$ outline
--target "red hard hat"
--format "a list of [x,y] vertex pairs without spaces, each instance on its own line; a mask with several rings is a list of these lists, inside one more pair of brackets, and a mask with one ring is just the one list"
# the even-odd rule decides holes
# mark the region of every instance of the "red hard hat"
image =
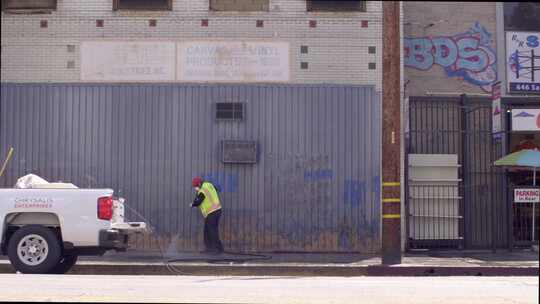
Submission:
[[202,178],[197,176],[198,177],[194,177],[192,181],[192,186],[195,187],[199,187],[201,186],[203,181]]

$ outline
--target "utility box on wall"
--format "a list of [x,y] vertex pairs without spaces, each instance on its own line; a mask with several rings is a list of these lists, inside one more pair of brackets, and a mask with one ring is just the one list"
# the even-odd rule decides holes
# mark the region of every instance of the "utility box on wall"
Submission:
[[257,163],[258,146],[256,141],[234,140],[222,140],[222,163],[234,163],[253,164]]

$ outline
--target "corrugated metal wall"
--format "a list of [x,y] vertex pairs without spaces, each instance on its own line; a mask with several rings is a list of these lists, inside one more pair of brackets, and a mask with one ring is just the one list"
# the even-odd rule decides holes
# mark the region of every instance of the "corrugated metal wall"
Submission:
[[[380,247],[380,97],[372,87],[350,86],[273,85],[63,84],[5,84],[1,85],[0,122],[0,151],[2,159],[10,146],[15,147],[15,154],[1,182],[2,187],[11,187],[19,176],[33,172],[51,181],[70,181],[81,187],[111,187],[156,227],[163,244],[180,251],[200,250],[202,246],[202,218],[198,210],[188,207],[194,195],[191,185],[191,177],[201,175],[221,185],[224,210],[221,227],[221,235],[225,246],[232,250],[330,252],[378,252]],[[258,164],[221,164],[220,140],[254,140],[259,143],[260,154]],[[245,102],[245,121],[215,121],[214,102]],[[134,245],[139,248],[156,248],[156,243],[149,238],[139,238]],[[128,215],[130,220],[138,220],[131,211]]]

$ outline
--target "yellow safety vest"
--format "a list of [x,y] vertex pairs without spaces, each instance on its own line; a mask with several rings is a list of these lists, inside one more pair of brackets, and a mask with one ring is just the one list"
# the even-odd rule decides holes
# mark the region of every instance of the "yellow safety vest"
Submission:
[[213,212],[221,209],[221,204],[217,192],[215,188],[211,183],[207,182],[203,182],[203,183],[198,193],[203,193],[205,197],[204,201],[198,206],[204,218]]

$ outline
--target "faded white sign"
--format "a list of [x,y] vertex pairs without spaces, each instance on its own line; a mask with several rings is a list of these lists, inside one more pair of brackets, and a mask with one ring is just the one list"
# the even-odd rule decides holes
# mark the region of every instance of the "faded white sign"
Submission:
[[179,43],[177,48],[178,54],[178,64],[177,77],[179,81],[210,82],[288,82],[290,77],[289,56],[289,44],[285,42],[236,41],[190,41]]
[[81,80],[88,81],[174,81],[176,61],[175,46],[175,42],[145,41],[89,41],[81,43]]
[[512,110],[512,131],[540,131],[540,109],[526,109],[516,108]]

